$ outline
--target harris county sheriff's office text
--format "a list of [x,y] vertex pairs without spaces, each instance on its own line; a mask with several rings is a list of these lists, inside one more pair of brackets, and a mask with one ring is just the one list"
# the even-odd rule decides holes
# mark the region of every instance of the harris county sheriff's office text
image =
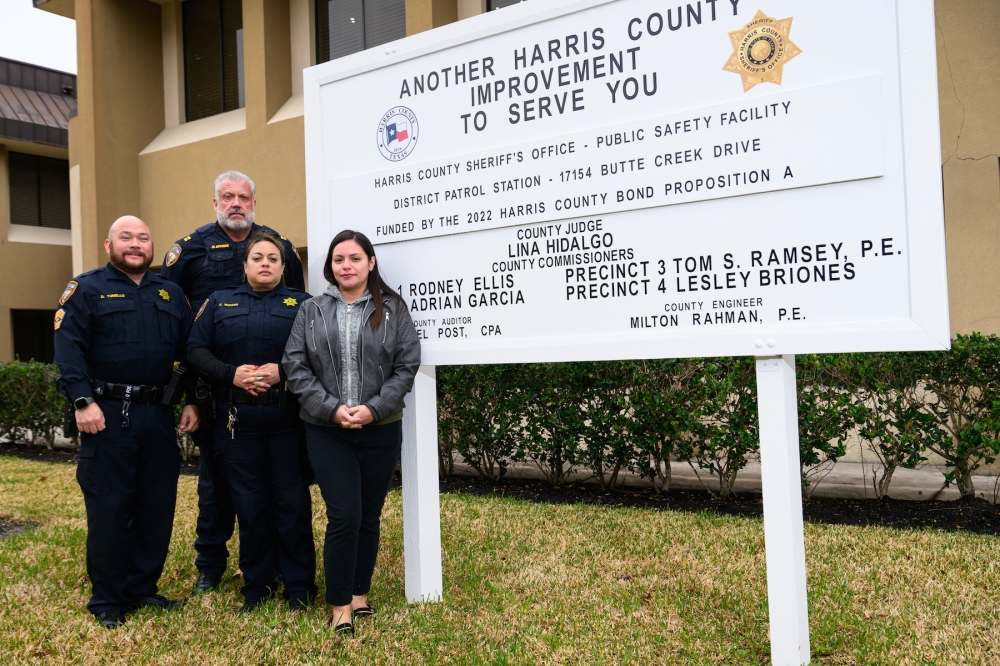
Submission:
[[[654,96],[658,89],[657,71],[640,72],[641,41],[661,38],[681,29],[698,27],[717,20],[717,0],[699,1],[645,16],[622,18],[614,28],[596,27],[573,34],[557,36],[528,45],[515,46],[510,59],[486,55],[402,78],[399,89],[399,100],[457,87],[467,87],[469,104],[474,109],[459,115],[462,133],[485,131],[489,125],[485,107],[498,102],[507,102],[508,123],[515,125],[586,110],[587,83],[605,78],[602,89],[613,104],[624,103],[642,96]],[[738,13],[739,0],[729,0],[734,16]],[[514,69],[506,71],[504,65]]]

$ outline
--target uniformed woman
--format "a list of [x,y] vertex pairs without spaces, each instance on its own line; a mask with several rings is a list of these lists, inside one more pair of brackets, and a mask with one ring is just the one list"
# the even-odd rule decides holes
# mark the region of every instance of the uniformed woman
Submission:
[[217,404],[214,452],[220,458],[238,519],[245,602],[242,611],[249,612],[276,593],[276,576],[280,573],[290,610],[305,610],[315,592],[315,553],[311,524],[311,500],[308,490],[307,463],[300,437],[301,427],[296,414],[291,411],[280,364],[284,346],[301,303],[310,298],[307,293],[284,286],[282,278],[285,260],[279,237],[259,230],[249,240],[244,255],[245,284],[216,292],[200,307],[187,348],[189,361],[214,384],[214,396]]

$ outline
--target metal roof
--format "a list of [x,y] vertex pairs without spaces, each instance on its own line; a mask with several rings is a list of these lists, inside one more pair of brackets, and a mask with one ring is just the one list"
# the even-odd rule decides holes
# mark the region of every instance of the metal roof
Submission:
[[73,75],[15,61],[0,58],[0,136],[9,138],[68,148],[68,121],[77,113],[76,90],[76,77]]

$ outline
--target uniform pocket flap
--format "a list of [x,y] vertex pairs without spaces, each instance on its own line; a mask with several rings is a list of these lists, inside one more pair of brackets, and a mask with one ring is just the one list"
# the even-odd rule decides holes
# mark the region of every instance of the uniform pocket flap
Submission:
[[136,310],[136,302],[130,299],[122,299],[117,298],[113,299],[101,299],[97,304],[96,310],[98,315],[103,315],[115,312],[132,311]]
[[245,307],[228,307],[221,303],[216,309],[215,318],[217,320],[225,319],[237,316],[243,316],[248,314],[249,309]]
[[155,300],[155,304],[158,309],[175,317],[181,319],[183,315],[180,309],[180,306],[164,300]]
[[232,259],[234,256],[234,250],[222,250],[220,251],[210,251],[208,254],[210,259],[216,261],[223,261]]
[[271,307],[271,315],[276,316],[294,319],[298,312],[297,308],[289,307],[282,305],[283,306]]

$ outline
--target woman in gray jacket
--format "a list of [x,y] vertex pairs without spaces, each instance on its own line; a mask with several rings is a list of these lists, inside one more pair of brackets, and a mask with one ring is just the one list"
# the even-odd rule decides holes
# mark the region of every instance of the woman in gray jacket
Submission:
[[338,633],[354,634],[353,618],[374,614],[367,600],[378,549],[381,512],[401,450],[403,397],[410,391],[420,362],[420,346],[411,317],[402,298],[382,281],[371,242],[362,234],[349,230],[340,232],[330,244],[323,275],[330,284],[324,293],[302,304],[287,342],[282,363],[290,390],[298,396],[306,432],[308,454],[327,509],[328,521],[324,549],[326,600],[334,608],[330,623]]

